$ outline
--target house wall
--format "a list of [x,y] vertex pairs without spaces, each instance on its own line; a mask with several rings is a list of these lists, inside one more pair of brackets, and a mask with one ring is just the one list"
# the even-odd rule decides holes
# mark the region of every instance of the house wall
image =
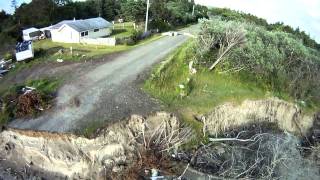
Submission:
[[79,43],[80,41],[80,33],[76,31],[70,27],[66,25],[63,25],[65,26],[61,29],[57,29],[51,30],[51,38],[53,42],[71,43]]
[[94,32],[94,30],[89,30],[88,32],[88,36],[83,37],[86,38],[99,38],[105,36],[109,36],[111,34],[112,30],[112,28],[106,28],[104,29],[99,29],[99,30],[98,32]]
[[85,36],[81,37],[81,32],[78,32],[72,28],[67,25],[63,25],[65,26],[61,29],[55,29],[51,30],[51,38],[53,42],[72,43],[80,43],[81,39],[86,38],[93,38],[91,39],[100,38],[105,36],[109,36],[112,32],[112,28],[99,29],[99,31],[98,32],[94,32],[94,30],[89,30],[88,32],[88,36]]

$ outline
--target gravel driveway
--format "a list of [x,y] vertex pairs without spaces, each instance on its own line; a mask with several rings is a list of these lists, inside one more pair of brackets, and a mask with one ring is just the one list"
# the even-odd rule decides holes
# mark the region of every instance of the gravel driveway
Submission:
[[181,35],[174,37],[164,37],[156,41],[140,46],[109,61],[99,66],[92,70],[74,78],[66,84],[59,90],[57,100],[56,106],[36,119],[20,119],[11,122],[9,126],[15,128],[39,130],[43,130],[55,132],[72,132],[78,129],[85,127],[93,122],[106,123],[117,121],[127,117],[131,114],[139,114],[144,115],[160,109],[160,105],[154,100],[147,95],[138,87],[145,78],[147,72],[151,69],[152,65],[162,60],[171,52],[188,39],[186,36]]

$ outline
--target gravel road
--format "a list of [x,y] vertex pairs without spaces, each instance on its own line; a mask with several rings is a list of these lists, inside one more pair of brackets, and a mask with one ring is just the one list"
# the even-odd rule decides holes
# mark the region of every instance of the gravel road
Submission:
[[20,119],[12,121],[9,126],[14,128],[40,130],[56,132],[73,132],[89,125],[92,123],[107,123],[117,121],[127,117],[131,114],[139,114],[144,115],[160,109],[160,105],[141,90],[139,86],[143,81],[153,65],[162,60],[171,52],[186,41],[189,38],[183,35],[173,37],[164,37],[156,41],[140,46],[109,61],[97,67],[74,78],[59,89],[56,106],[36,119]]

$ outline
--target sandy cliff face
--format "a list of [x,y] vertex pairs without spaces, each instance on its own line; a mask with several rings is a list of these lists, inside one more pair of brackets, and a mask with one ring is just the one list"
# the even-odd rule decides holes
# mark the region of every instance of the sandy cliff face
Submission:
[[130,163],[136,156],[135,152],[137,144],[135,140],[140,134],[141,130],[147,125],[149,130],[155,129],[159,122],[165,121],[173,130],[179,126],[177,119],[169,114],[165,113],[159,113],[146,119],[139,116],[132,116],[128,121],[115,124],[102,131],[100,135],[93,139],[89,139],[69,134],[57,134],[45,132],[24,131],[11,129],[0,132],[0,166],[14,169],[17,174],[21,173],[25,176],[24,172],[28,171],[49,172],[51,177],[59,178],[78,179],[99,179],[107,172],[116,172],[121,170],[123,166]]
[[274,98],[264,100],[247,100],[238,105],[231,103],[227,103],[222,105],[215,108],[209,113],[202,118],[204,125],[204,133],[211,135],[216,135],[224,131],[243,126],[247,124],[254,123],[276,123],[280,129],[299,135],[306,134],[313,124],[313,116],[304,115],[300,109],[296,105]]
[[[162,112],[145,118],[134,115],[126,121],[119,122],[108,127],[101,131],[94,140],[69,134],[62,134],[43,132],[25,131],[13,129],[4,130],[0,134],[0,178],[14,177],[21,177],[21,179],[29,179],[35,176],[57,179],[102,179],[107,174],[120,171],[126,166],[134,163],[138,156],[138,150],[155,141],[158,141],[160,145],[164,145],[162,135],[167,141],[177,142],[182,125],[176,117],[171,114]],[[277,124],[280,129],[300,135],[306,134],[312,126],[314,118],[303,114],[299,108],[293,104],[277,99],[269,99],[265,100],[248,100],[239,105],[228,103],[215,108],[202,119],[204,127],[204,133],[211,135],[215,135],[224,131],[254,123],[258,123],[269,122]],[[16,173],[12,176],[1,172],[10,169]],[[160,137],[157,133],[161,133]],[[149,143],[145,142],[149,139]]]

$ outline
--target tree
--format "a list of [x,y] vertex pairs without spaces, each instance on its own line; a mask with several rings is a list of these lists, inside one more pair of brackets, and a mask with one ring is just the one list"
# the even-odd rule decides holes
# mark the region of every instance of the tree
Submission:
[[128,0],[121,3],[121,8],[120,15],[127,21],[143,21],[145,17],[146,9],[146,2],[142,0]]
[[17,6],[17,1],[15,0],[11,0],[11,7],[15,10],[16,10],[18,5]]
[[114,12],[115,7],[115,3],[114,0],[106,0],[103,6],[104,6],[104,18],[106,18],[108,20],[114,20],[115,14],[115,10]]
[[21,25],[24,26],[36,26],[41,27],[49,25],[55,20],[55,13],[54,13],[57,9],[57,5],[51,0],[33,0],[28,4],[23,4],[18,8],[16,10],[15,17],[19,20]]

